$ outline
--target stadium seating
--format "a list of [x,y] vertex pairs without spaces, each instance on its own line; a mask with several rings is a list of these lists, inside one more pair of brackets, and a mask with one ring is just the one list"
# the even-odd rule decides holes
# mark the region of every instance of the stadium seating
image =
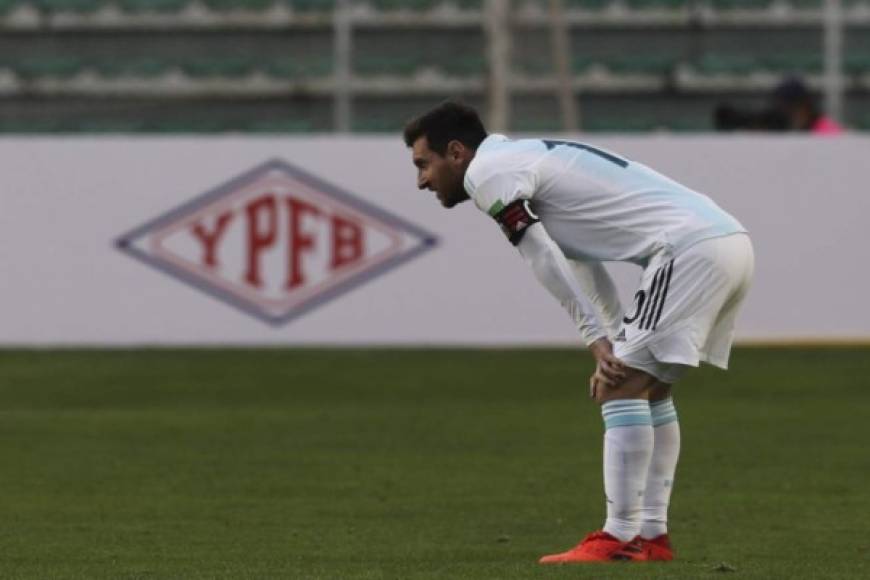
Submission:
[[295,10],[302,12],[325,12],[332,11],[335,7],[335,0],[288,0],[288,4]]
[[213,77],[234,78],[246,75],[253,71],[255,65],[251,59],[241,56],[219,56],[217,57],[199,57],[186,60],[180,63],[181,70],[188,75],[195,78],[202,77]]
[[420,64],[416,56],[403,53],[404,54],[384,55],[360,55],[354,64],[354,70],[358,73],[364,75],[387,75],[410,76],[418,69]]
[[307,78],[328,76],[332,72],[333,61],[330,55],[311,55],[306,58],[302,59],[286,57],[273,60],[265,64],[262,69],[270,76],[281,79]]
[[[68,86],[95,95],[101,88],[159,102],[189,91],[219,99],[228,119],[187,120],[183,114],[142,122],[102,115],[100,99],[79,101],[76,108],[94,107],[77,122],[72,115],[57,124],[21,120],[0,122],[0,130],[127,131],[219,131],[290,132],[328,130],[332,122],[333,29],[329,15],[338,0],[0,0],[0,74],[4,80],[51,80],[47,90],[63,92]],[[580,96],[590,91],[633,99],[636,106],[600,110],[583,118],[586,130],[621,131],[710,129],[708,116],[696,110],[688,118],[680,113],[685,98],[712,109],[716,91],[740,93],[760,103],[778,77],[794,73],[819,77],[823,71],[820,14],[793,15],[793,11],[818,11],[823,0],[564,0],[573,50],[570,61]],[[354,14],[351,72],[361,93],[353,95],[354,131],[394,131],[407,119],[408,109],[393,113],[385,103],[415,94],[437,100],[446,96],[444,86],[470,87],[470,97],[484,99],[487,68],[481,0],[350,0],[360,7]],[[544,0],[516,0],[512,82],[519,96],[552,91],[554,70]],[[870,41],[865,41],[870,0],[844,0],[845,9],[859,8],[865,16],[847,29],[844,69],[848,88],[856,94],[848,108],[858,125],[869,110]],[[317,121],[274,115],[261,119],[237,95],[240,86],[312,101],[318,109]],[[514,108],[510,125],[517,130],[541,131],[559,128],[552,105]],[[641,110],[650,97],[664,101],[657,113],[626,115],[625,110]],[[13,118],[8,105],[0,100],[0,120]],[[8,90],[14,98],[24,95],[13,81]],[[134,91],[151,82],[145,98]],[[773,24],[759,26],[755,16]]]
[[124,11],[133,13],[148,12],[166,12],[170,13],[177,12],[183,9],[189,0],[116,0],[118,6]]
[[418,10],[428,10],[441,3],[440,0],[369,0],[370,4],[376,9],[384,11],[392,11],[401,9]]
[[615,73],[636,74],[662,74],[667,72],[674,67],[678,60],[674,57],[657,54],[645,54],[641,55],[621,55],[605,60],[601,63]]
[[609,4],[609,0],[565,0],[565,7],[569,9],[594,10],[601,10]]
[[849,54],[845,55],[844,63],[844,67],[847,74],[857,75],[870,73],[870,52],[863,54]]
[[16,62],[7,64],[7,66],[12,66],[17,73],[23,77],[28,78],[48,77],[59,78],[67,78],[73,76],[83,68],[83,60],[74,56],[53,56],[39,57],[35,56],[33,57],[28,57]]
[[128,59],[108,58],[95,61],[91,64],[98,71],[100,75],[108,79],[113,79],[118,77],[151,78],[161,75],[166,71],[167,67],[165,63],[157,59],[144,57],[145,58]]
[[[208,9],[221,12],[232,11],[258,12],[268,10],[277,5],[284,5],[294,10],[304,12],[314,11],[327,12],[335,8],[337,0],[0,0],[0,15],[21,5],[32,5],[43,11],[57,12],[89,13],[113,4],[128,12],[164,12],[179,11],[194,3],[201,3]],[[795,10],[821,10],[824,0],[564,0],[564,6],[567,11],[603,11],[614,5],[623,6],[634,11],[657,10],[678,11],[700,6],[708,6],[717,11],[746,10],[768,11],[776,4]],[[408,11],[426,11],[446,5],[463,10],[481,10],[484,0],[353,0],[359,4],[365,4],[375,11],[392,12],[399,10]],[[843,5],[847,9],[866,4],[868,0],[844,0]],[[541,9],[546,10],[546,3],[529,1],[524,4],[537,4]],[[518,1],[520,7],[524,2]]]
[[206,6],[214,10],[222,11],[231,10],[260,11],[270,8],[275,2],[274,0],[204,0]]
[[773,4],[773,0],[712,0],[711,4],[714,9],[721,10],[764,10],[769,8]]
[[636,10],[653,10],[658,9],[677,10],[686,8],[691,4],[686,0],[627,0],[626,4],[629,7]]
[[104,0],[35,0],[34,4],[42,10],[49,11],[84,12],[93,12],[102,6]]
[[[150,57],[132,58],[114,58],[86,59],[81,56],[35,56],[13,61],[0,59],[0,69],[8,68],[25,78],[68,78],[86,70],[94,70],[100,77],[110,80],[120,78],[154,78],[176,69],[193,78],[220,78],[233,79],[259,71],[277,79],[286,80],[328,76],[331,72],[333,62],[328,55],[306,58],[281,57],[270,59],[256,59],[244,56],[231,56],[188,57],[170,60]],[[389,73],[392,69],[392,63],[382,69]],[[413,71],[414,65],[407,69]]]
[[277,119],[266,121],[255,121],[248,124],[244,130],[255,133],[304,133],[313,131],[315,127],[309,119]]
[[708,54],[701,58],[693,64],[699,72],[710,75],[727,74],[746,75],[760,68],[760,64],[757,58],[752,56],[738,55]]

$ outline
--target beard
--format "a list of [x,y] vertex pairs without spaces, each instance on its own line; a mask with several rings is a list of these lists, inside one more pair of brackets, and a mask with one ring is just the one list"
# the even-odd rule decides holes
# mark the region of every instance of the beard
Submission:
[[449,191],[444,193],[439,193],[438,197],[442,204],[442,206],[449,209],[464,201],[470,199],[461,183],[456,187]]

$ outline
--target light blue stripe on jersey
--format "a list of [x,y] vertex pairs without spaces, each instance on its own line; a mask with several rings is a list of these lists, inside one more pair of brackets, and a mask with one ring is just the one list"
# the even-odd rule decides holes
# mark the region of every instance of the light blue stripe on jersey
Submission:
[[652,420],[652,425],[656,427],[677,421],[678,417],[672,399],[668,398],[661,401],[650,403],[651,416]]
[[676,183],[675,186],[662,191],[648,192],[647,196],[661,199],[670,204],[688,211],[706,222],[707,226],[698,229],[675,241],[675,251],[678,253],[697,242],[703,240],[747,231],[735,218],[723,210],[712,200]]
[[602,405],[602,415],[604,419],[606,429],[618,427],[641,425],[652,425],[651,413],[649,403],[645,400],[627,399],[629,400],[620,400],[608,401]]

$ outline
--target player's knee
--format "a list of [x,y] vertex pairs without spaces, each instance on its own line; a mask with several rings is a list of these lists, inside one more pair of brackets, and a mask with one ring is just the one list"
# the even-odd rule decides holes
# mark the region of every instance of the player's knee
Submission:
[[649,393],[649,400],[652,402],[666,399],[671,396],[671,384],[658,381],[651,387]]
[[594,395],[594,399],[598,404],[602,404],[612,400],[623,399],[648,399],[652,388],[658,384],[662,384],[653,376],[643,371],[636,369],[628,368],[625,378],[618,383],[610,386],[605,386],[599,385],[596,389]]

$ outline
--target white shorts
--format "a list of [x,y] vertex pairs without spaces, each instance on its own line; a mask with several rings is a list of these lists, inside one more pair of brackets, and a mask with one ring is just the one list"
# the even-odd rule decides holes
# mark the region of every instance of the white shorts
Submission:
[[647,372],[663,382],[672,383],[678,380],[690,366],[696,367],[703,361],[721,368],[727,368],[737,314],[750,285],[754,268],[754,255],[749,236],[745,232],[700,241],[676,255],[662,252],[654,256],[643,273],[640,288],[635,295],[634,304],[628,310],[614,342],[614,354],[629,366]]

